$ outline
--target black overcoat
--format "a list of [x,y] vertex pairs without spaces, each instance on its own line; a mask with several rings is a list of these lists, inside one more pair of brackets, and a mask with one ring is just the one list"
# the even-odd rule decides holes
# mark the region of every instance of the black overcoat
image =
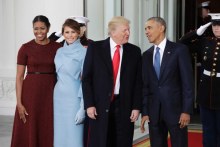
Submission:
[[[96,107],[98,115],[96,120],[89,119],[89,124],[88,147],[105,147],[106,145],[107,138],[108,118],[113,88],[113,77],[112,62],[110,50],[110,40],[108,37],[106,40],[96,41],[90,44],[88,48],[84,63],[83,72],[82,82],[82,86],[84,98],[85,109],[92,106]],[[133,138],[134,124],[130,120],[131,111],[134,109],[141,110],[142,94],[141,66],[141,52],[140,48],[136,46],[129,43],[123,44],[123,51],[121,67],[120,84],[120,113],[122,134],[121,141],[121,147],[131,147]]]

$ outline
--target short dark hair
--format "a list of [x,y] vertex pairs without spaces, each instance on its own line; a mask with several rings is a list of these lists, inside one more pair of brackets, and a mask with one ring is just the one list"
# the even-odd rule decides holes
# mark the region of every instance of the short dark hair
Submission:
[[64,28],[67,26],[71,28],[77,32],[79,35],[80,33],[80,24],[76,21],[72,19],[67,19],[64,23],[62,27],[62,35],[64,32]]
[[32,22],[34,26],[34,23],[39,21],[45,23],[45,26],[46,24],[47,28],[50,28],[50,24],[49,20],[46,16],[42,15],[39,15],[35,17]]
[[160,17],[152,17],[147,20],[148,21],[153,20],[160,24],[164,26],[165,30],[164,28],[164,34],[166,31],[166,23],[164,19]]

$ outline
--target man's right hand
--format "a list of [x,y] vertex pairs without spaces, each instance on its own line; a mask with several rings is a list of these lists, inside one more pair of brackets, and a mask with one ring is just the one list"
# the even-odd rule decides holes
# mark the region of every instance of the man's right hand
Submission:
[[95,107],[91,107],[87,108],[86,112],[87,110],[87,116],[88,114],[89,118],[94,119],[96,119],[97,114],[96,109]]
[[145,131],[145,127],[144,126],[146,121],[149,122],[151,122],[149,120],[149,116],[145,115],[147,116],[143,116],[141,120],[141,124],[140,128],[142,133],[146,132]]

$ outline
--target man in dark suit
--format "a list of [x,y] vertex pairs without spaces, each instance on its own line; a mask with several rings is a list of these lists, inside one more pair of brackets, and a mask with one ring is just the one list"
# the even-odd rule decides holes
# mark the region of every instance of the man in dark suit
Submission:
[[172,147],[188,147],[187,130],[187,126],[190,121],[190,114],[192,113],[193,99],[194,98],[193,91],[193,77],[191,61],[188,49],[185,45],[175,43],[168,40],[165,38],[166,25],[165,21],[159,17],[153,17],[148,19],[145,25],[145,33],[148,38],[149,42],[155,44],[150,48],[144,52],[142,60],[143,92],[144,99],[143,104],[141,127],[142,133],[145,130],[144,125],[146,121],[149,123],[149,131],[150,137],[151,147],[166,147],[168,146],[167,142],[168,132],[170,133]]
[[142,97],[141,63],[141,52],[140,48],[132,44],[128,43],[130,32],[129,21],[125,18],[120,16],[112,18],[108,25],[109,38],[101,41],[96,41],[90,44],[88,48],[84,63],[82,80],[82,84],[85,108],[89,117],[88,147],[132,147],[134,127],[134,123],[138,118],[141,107]]

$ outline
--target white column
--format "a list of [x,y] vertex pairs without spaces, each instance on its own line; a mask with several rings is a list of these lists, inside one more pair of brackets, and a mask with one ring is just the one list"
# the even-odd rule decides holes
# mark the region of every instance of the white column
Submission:
[[105,38],[108,37],[108,23],[111,19],[111,18],[115,16],[115,2],[114,0],[108,1],[110,0],[106,0],[105,2],[104,0],[104,34]]
[[175,18],[176,14],[175,16],[176,12],[176,8],[175,10],[176,6],[175,8],[176,4],[176,0],[168,0],[168,13],[167,17],[168,15],[167,24],[167,31],[168,29],[167,34],[168,39],[171,39],[169,40],[174,41],[176,37],[176,33],[175,35],[176,29],[176,18],[175,20],[176,16]]
[[88,24],[88,28],[87,32],[88,38],[89,38],[95,41],[97,40],[101,40],[105,38],[104,31],[105,27],[104,29],[104,1],[102,0],[87,0],[87,14],[86,14],[90,21]]
[[14,11],[13,6],[14,8],[14,1],[12,0],[2,0],[1,3],[1,11],[4,12],[0,14],[1,30],[1,35],[0,33],[1,38],[0,59],[0,77],[6,77],[10,76],[14,77],[15,73],[15,62],[16,62],[15,58],[16,54],[15,45],[15,37],[14,32],[15,34],[14,21]]
[[131,31],[129,42],[133,43],[134,44],[139,46],[139,14],[140,16],[139,11],[139,4],[137,0],[126,0],[126,2],[124,2],[124,16],[128,19],[130,20],[130,33]]
[[0,38],[0,42],[1,46],[0,51],[0,115],[5,114],[5,115],[14,114],[15,100],[15,77],[16,57],[17,51],[15,48],[15,28],[14,24],[15,20],[14,14],[14,1],[12,0],[2,0],[0,3],[0,7],[2,12],[4,12],[0,14],[0,33],[1,31]]
[[167,3],[167,0],[160,0],[160,11],[158,12],[160,12],[159,16],[163,18],[165,17],[165,10],[164,6],[165,8],[165,3]]
[[150,18],[150,17],[157,16],[157,1],[155,0],[141,0],[143,1],[139,1],[139,23],[140,21],[139,26],[139,46],[141,47],[142,51],[143,52],[152,46],[151,42],[150,44],[145,34],[145,29],[144,29],[146,21],[148,21],[146,20]]

